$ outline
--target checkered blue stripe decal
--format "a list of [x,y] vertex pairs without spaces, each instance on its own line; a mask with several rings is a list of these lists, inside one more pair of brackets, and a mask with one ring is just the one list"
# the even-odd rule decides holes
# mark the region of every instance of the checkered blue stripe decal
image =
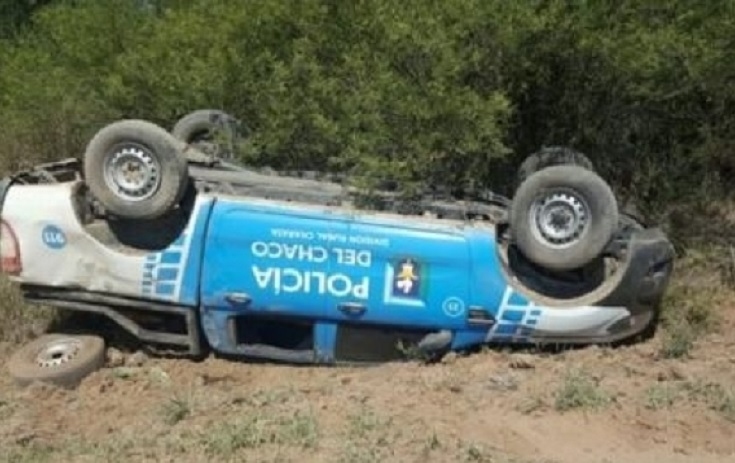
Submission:
[[176,301],[178,299],[188,244],[187,234],[183,233],[169,248],[161,252],[152,253],[146,256],[145,260],[141,291],[143,295],[168,300]]
[[497,323],[489,330],[486,341],[521,342],[526,341],[534,333],[534,328],[542,315],[542,309],[514,291],[512,287],[507,286],[497,316]]

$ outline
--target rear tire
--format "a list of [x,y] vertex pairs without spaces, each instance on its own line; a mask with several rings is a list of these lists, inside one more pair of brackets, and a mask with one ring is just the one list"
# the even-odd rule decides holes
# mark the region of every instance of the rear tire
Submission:
[[517,190],[511,206],[510,217],[510,231],[519,249],[529,260],[546,269],[561,271],[581,268],[599,256],[612,237],[618,226],[619,214],[616,199],[609,185],[594,172],[580,166],[562,165],[545,168],[529,176]]
[[594,171],[594,164],[585,154],[566,147],[556,146],[552,147],[546,147],[532,154],[525,159],[519,168],[517,178],[517,187],[534,173],[546,168],[558,165],[574,165],[582,167],[589,170]]
[[[234,155],[234,150],[235,126],[238,120],[224,111],[212,109],[205,109],[191,112],[180,119],[175,125],[172,131],[174,137],[206,154],[222,160],[231,160]],[[221,138],[224,131],[230,146],[223,146]]]
[[177,205],[189,184],[187,163],[182,154],[182,144],[162,128],[150,122],[139,120],[123,120],[111,124],[100,130],[90,142],[87,147],[84,160],[85,180],[91,192],[109,213],[127,219],[153,219],[164,215]]
[[79,384],[84,378],[104,365],[105,359],[105,344],[103,339],[97,336],[79,335],[47,334],[23,346],[12,355],[8,363],[8,370],[11,376],[18,385],[25,386],[35,382],[43,382],[65,387],[73,387]]

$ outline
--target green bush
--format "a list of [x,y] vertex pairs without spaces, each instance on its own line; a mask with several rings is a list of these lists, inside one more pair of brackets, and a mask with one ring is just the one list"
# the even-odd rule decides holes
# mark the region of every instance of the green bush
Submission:
[[677,201],[731,196],[735,163],[732,156],[734,117],[728,109],[735,98],[732,35],[735,4],[722,0],[708,2],[628,0],[612,3],[552,1],[544,2],[510,2],[477,0],[344,2],[335,0],[236,2],[221,0],[53,0],[41,2],[0,2],[6,14],[0,25],[0,117],[3,122],[1,168],[14,169],[23,163],[79,155],[89,137],[104,124],[120,117],[142,117],[170,127],[178,117],[194,109],[217,106],[241,118],[252,133],[241,154],[245,161],[274,167],[347,171],[365,185],[392,178],[409,191],[439,184],[470,190],[490,185],[507,193],[513,185],[508,171],[541,145],[564,144],[586,151],[625,201],[630,197],[652,214]]

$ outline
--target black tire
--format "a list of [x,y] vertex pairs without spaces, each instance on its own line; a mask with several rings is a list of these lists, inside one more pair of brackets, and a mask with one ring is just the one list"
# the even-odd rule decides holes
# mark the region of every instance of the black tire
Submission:
[[585,154],[566,147],[555,147],[546,147],[528,156],[520,166],[518,170],[516,186],[518,186],[534,173],[546,168],[558,165],[576,165],[592,171],[596,170],[593,163]]
[[[108,212],[116,216],[127,219],[153,219],[164,215],[177,205],[183,196],[189,183],[187,162],[182,153],[183,144],[162,128],[150,122],[139,120],[122,120],[106,126],[96,134],[87,146],[84,160],[85,180],[91,192]],[[154,184],[127,190],[115,180],[110,172],[122,172],[121,169],[113,169],[110,164],[126,157],[150,168],[151,176],[155,176]]]
[[[513,239],[521,252],[531,261],[544,268],[555,271],[562,271],[580,268],[597,258],[611,239],[618,226],[619,215],[617,201],[609,185],[594,172],[579,166],[563,165],[545,168],[531,175],[518,188],[512,202],[510,214],[510,228]],[[573,225],[564,230],[559,230],[565,225],[550,222],[557,219]],[[577,222],[569,219],[575,217],[580,218]]]
[[217,139],[224,130],[232,143],[235,136],[237,121],[234,117],[223,111],[212,109],[204,109],[192,112],[179,119],[173,128],[172,133],[177,139],[196,148],[205,153],[224,160],[230,160],[233,156],[233,146],[222,146]]
[[84,378],[104,365],[105,359],[105,344],[103,339],[97,336],[79,335],[47,334],[23,346],[12,355],[8,363],[8,370],[15,383],[23,387],[35,382],[47,383],[65,387],[73,387],[79,384]]

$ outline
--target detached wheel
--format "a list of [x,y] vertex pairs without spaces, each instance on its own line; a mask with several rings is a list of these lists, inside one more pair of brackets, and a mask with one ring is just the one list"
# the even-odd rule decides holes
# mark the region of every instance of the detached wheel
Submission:
[[9,373],[16,383],[22,386],[26,386],[36,381],[54,384],[65,387],[73,387],[80,383],[82,379],[103,366],[105,359],[105,346],[102,338],[95,336],[49,334],[41,337],[24,346],[12,355],[8,364]]
[[555,146],[544,148],[526,158],[519,168],[517,178],[517,185],[519,185],[534,173],[546,168],[559,165],[574,165],[582,167],[591,171],[595,170],[592,162],[585,154],[566,147]]
[[611,239],[618,225],[619,215],[616,199],[609,185],[594,172],[580,166],[563,165],[545,168],[529,176],[518,188],[511,206],[510,217],[511,233],[519,249],[529,260],[542,267],[552,270],[562,271],[580,268],[597,258]]
[[125,219],[152,219],[162,216],[176,206],[181,199],[188,185],[187,163],[182,154],[182,144],[162,128],[150,122],[138,120],[123,120],[111,124],[100,130],[88,144],[84,159],[85,180],[92,193],[110,213]]
[[236,134],[237,119],[222,110],[205,109],[195,111],[186,115],[177,121],[172,131],[173,136],[183,142],[190,145],[206,154],[225,160],[230,160],[233,155],[233,146],[229,146],[226,150],[221,144],[223,134],[232,143]]

